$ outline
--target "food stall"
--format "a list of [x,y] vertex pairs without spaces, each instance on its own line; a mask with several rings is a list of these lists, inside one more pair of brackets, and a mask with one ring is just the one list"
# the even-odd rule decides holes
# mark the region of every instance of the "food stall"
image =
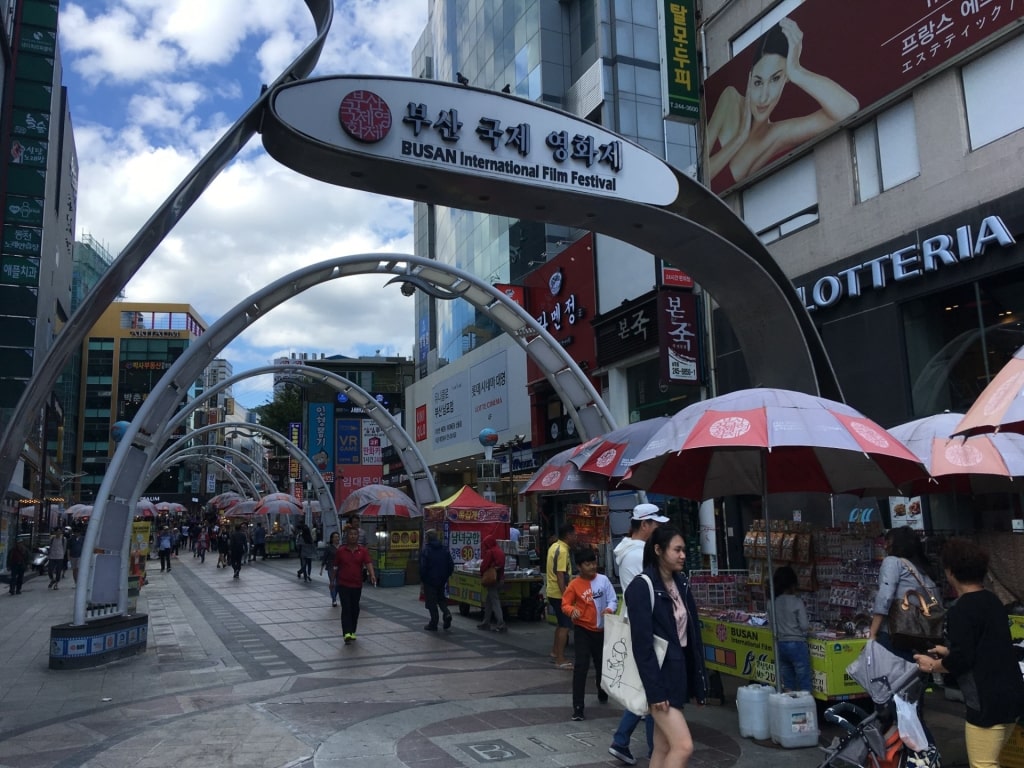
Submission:
[[464,486],[461,490],[449,498],[424,508],[424,528],[437,530],[442,540],[449,549],[456,564],[456,569],[449,581],[449,598],[458,604],[460,613],[467,616],[472,609],[481,609],[486,590],[480,583],[481,544],[487,536],[492,535],[498,540],[506,554],[506,565],[503,585],[500,592],[503,611],[509,615],[532,620],[541,618],[537,609],[543,578],[536,568],[519,569],[518,564],[518,552],[509,538],[510,522],[510,509],[505,505],[488,501],[469,486]]

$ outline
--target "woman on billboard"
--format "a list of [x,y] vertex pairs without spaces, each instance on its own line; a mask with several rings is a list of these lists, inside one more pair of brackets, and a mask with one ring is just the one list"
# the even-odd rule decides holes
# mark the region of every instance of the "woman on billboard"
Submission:
[[[858,99],[833,80],[805,69],[800,63],[803,34],[794,21],[786,17],[766,32],[755,44],[745,95],[732,86],[726,87],[717,102],[708,125],[706,143],[709,148],[709,175],[714,189],[725,189],[755,173],[773,160],[854,114],[859,108]],[[819,109],[811,114],[772,122],[771,117],[781,98],[787,82],[792,83],[817,102]]]

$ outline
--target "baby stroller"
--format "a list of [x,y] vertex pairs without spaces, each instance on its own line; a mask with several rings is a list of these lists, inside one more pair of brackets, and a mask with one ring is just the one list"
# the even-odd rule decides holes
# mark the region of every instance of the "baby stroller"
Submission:
[[[903,708],[906,721],[902,730],[916,728],[919,734],[924,734],[916,714],[916,703],[924,690],[924,684],[916,664],[896,656],[874,641],[868,641],[859,658],[847,667],[847,673],[866,689],[875,705],[871,713],[853,703],[843,702],[828,708],[824,714],[825,721],[841,726],[843,733],[822,749],[827,754],[818,768],[940,768],[941,762],[937,747],[926,742],[920,750],[911,749],[903,740],[897,710]],[[898,704],[897,696],[904,700]]]

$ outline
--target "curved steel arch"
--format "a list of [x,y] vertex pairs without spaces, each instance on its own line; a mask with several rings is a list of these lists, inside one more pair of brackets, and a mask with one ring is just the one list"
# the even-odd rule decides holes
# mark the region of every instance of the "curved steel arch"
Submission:
[[304,79],[317,64],[333,19],[333,0],[304,0],[313,20],[315,37],[273,82],[269,89],[264,89],[258,97],[179,184],[126,246],[86,296],[36,366],[33,376],[14,409],[0,439],[0,480],[4,489],[8,487],[28,435],[67,360],[79,348],[87,333],[167,235],[218,175],[260,128],[270,94],[277,85]]
[[[583,439],[615,428],[614,418],[585,375],[563,347],[527,312],[501,292],[470,273],[420,257],[397,254],[364,254],[344,257],[305,267],[264,287],[237,305],[209,328],[200,341],[192,345],[172,364],[142,405],[117,448],[99,490],[83,547],[91,555],[82,562],[83,576],[76,591],[75,624],[84,622],[88,603],[116,604],[122,614],[126,604],[128,556],[131,530],[123,509],[141,495],[143,475],[162,443],[154,439],[204,369],[226,345],[267,312],[297,294],[326,281],[357,274],[390,274],[398,278],[436,286],[453,298],[464,298],[513,337],[540,367],[571,414]],[[232,427],[256,427],[260,426],[236,422]],[[328,494],[324,508],[335,509]],[[114,511],[109,520],[106,514],[108,505]]]
[[[186,451],[196,451],[195,455],[201,457],[203,452],[224,453],[239,459],[249,466],[274,493],[278,489],[271,476],[249,456],[243,452],[228,445],[204,444],[181,449],[179,453]],[[167,466],[160,467],[154,462],[150,467],[144,482],[151,483],[157,474]],[[245,475],[237,465],[232,464],[235,470]],[[258,494],[258,490],[253,483],[253,490]]]
[[420,506],[435,502],[440,499],[433,477],[423,456],[407,432],[392,415],[380,406],[371,394],[347,378],[333,372],[300,363],[289,363],[284,365],[269,365],[246,370],[206,390],[198,397],[185,403],[166,423],[161,431],[153,436],[154,443],[161,444],[191,413],[205,402],[242,380],[267,373],[295,375],[329,385],[337,391],[344,393],[366,412],[383,431],[399,452],[404,467],[411,480],[413,497]]
[[230,422],[222,422],[200,427],[173,442],[162,452],[152,460],[151,464],[156,465],[182,450],[190,448],[188,444],[191,440],[202,435],[230,428],[243,428],[263,434],[284,447],[291,457],[300,462],[305,470],[311,474],[311,479],[317,487],[322,514],[329,518],[325,523],[325,531],[330,525],[330,530],[335,530],[338,524],[336,509],[330,489],[309,457],[280,433],[268,427],[257,424]]
[[[351,75],[314,78],[277,87],[270,102],[261,134],[267,153],[289,168],[331,184],[444,206],[601,232],[640,248],[690,273],[724,309],[737,339],[754,386],[782,387],[842,400],[841,389],[824,346],[791,281],[750,228],[714,193],[636,144],[586,120],[544,104],[493,91],[420,78]],[[599,163],[576,164],[506,146],[512,142],[475,143],[468,125],[457,148],[424,129],[423,122],[403,117],[409,104],[444,105],[502,126],[531,125],[542,133],[548,127],[619,146],[623,170],[618,176]],[[359,132],[339,124],[338,106],[351,92],[371,92],[396,119],[382,136],[356,138]],[[596,185],[578,186],[568,181],[570,171],[583,177],[611,183],[605,191]],[[484,168],[487,163],[515,165],[515,173]]]
[[[258,490],[252,480],[243,474],[236,476],[230,469],[232,465],[224,459],[215,456],[196,454],[189,456],[183,456],[180,452],[161,464],[160,471],[173,465],[184,461],[188,458],[200,457],[224,470],[229,482],[236,488],[239,494],[244,496],[250,494],[254,497],[258,495]],[[152,477],[148,477],[148,482],[152,482]]]

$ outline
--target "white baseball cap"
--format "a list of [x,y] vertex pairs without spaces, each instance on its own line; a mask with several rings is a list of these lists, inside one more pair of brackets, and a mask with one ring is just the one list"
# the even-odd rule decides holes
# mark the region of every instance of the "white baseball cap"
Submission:
[[669,518],[659,514],[660,510],[656,505],[649,503],[641,503],[634,507],[632,513],[632,520],[645,521],[654,521],[662,524],[669,522]]

